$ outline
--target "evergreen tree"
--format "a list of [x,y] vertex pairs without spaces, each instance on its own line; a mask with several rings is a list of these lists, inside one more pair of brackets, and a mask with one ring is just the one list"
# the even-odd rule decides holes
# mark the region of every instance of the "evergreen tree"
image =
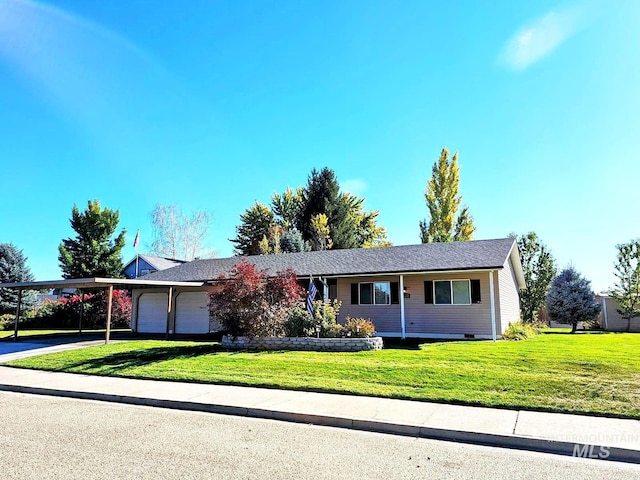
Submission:
[[303,252],[310,251],[311,249],[310,245],[304,241],[300,232],[296,228],[291,228],[283,233],[280,239],[280,245],[282,252],[286,253]]
[[[6,283],[29,282],[34,281],[34,278],[25,260],[27,260],[22,251],[12,244],[8,243],[0,243],[0,283]],[[18,291],[14,289],[0,288],[0,315],[8,313],[15,314],[17,306]],[[35,294],[31,291],[25,291],[22,296],[21,303],[21,308],[25,310],[31,309],[35,304]]]
[[559,323],[572,325],[572,333],[576,332],[577,324],[581,322],[589,322],[597,318],[601,308],[595,297],[590,285],[590,282],[580,275],[574,268],[571,267],[564,270],[553,280],[552,285],[547,297],[547,309],[550,319]]
[[261,254],[260,244],[264,237],[268,238],[270,228],[275,224],[274,213],[265,205],[257,202],[240,215],[241,224],[236,227],[236,238],[231,240],[235,245],[234,250],[237,255],[256,255]]
[[627,331],[630,330],[632,319],[640,316],[640,240],[635,240],[628,243],[617,245],[618,254],[615,264],[615,275],[618,281],[611,293],[612,297],[616,299],[619,305],[618,312],[622,317],[627,320]]
[[526,287],[519,292],[520,298],[521,315],[524,323],[536,323],[540,308],[544,306],[551,283],[556,274],[556,270],[553,257],[545,245],[541,243],[535,232],[531,232],[517,238],[517,243],[522,263]]
[[447,149],[443,148],[439,159],[434,164],[432,170],[432,176],[428,182],[425,194],[425,198],[429,213],[429,221],[425,220],[420,222],[421,238],[422,243],[461,241],[467,241],[472,239],[475,228],[472,217],[469,212],[468,207],[464,206],[459,212],[462,197],[459,193],[459,175],[458,156],[457,151],[451,159]]
[[74,205],[70,221],[72,229],[76,232],[76,237],[64,239],[59,246],[59,262],[64,278],[79,278],[96,277],[119,278],[123,277],[123,266],[121,252],[125,244],[126,230],[123,229],[117,237],[113,238],[119,222],[119,211],[101,207],[99,201],[89,201],[86,209],[82,212]]

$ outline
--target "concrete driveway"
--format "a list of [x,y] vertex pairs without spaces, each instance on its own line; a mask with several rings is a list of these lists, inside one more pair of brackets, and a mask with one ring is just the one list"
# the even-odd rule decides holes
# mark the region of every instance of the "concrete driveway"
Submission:
[[4,341],[0,342],[0,363],[2,363],[17,359],[38,355],[60,351],[69,350],[103,344],[105,340],[93,338],[80,340],[76,335],[69,337],[50,338],[34,340],[28,339],[14,341]]

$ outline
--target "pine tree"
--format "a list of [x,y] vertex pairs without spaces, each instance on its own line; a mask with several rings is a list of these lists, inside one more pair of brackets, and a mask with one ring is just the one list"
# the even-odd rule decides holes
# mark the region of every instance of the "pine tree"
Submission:
[[264,237],[268,237],[270,228],[274,225],[275,221],[273,212],[264,204],[257,202],[240,215],[241,224],[236,227],[236,238],[230,241],[235,244],[234,252],[238,255],[256,255],[261,254],[260,244]]
[[64,239],[59,246],[59,262],[64,278],[79,278],[96,277],[119,278],[123,277],[123,266],[121,252],[125,244],[126,230],[123,229],[117,237],[113,238],[119,222],[119,210],[102,209],[99,201],[90,201],[86,209],[82,212],[74,205],[70,221],[72,229],[76,232],[76,237]]
[[596,319],[601,309],[600,305],[596,300],[589,281],[580,275],[574,268],[571,267],[564,270],[553,280],[551,288],[547,296],[547,309],[550,319],[559,323],[572,325],[572,334],[576,331],[578,323],[583,322],[589,322]]
[[[32,282],[34,278],[26,262],[27,260],[22,251],[12,244],[8,243],[0,243],[0,283]],[[15,314],[17,306],[18,291],[14,289],[0,288],[0,315],[8,313]],[[31,291],[25,291],[22,296],[21,301],[21,308],[25,310],[32,308],[35,304],[35,294]]]
[[432,170],[432,176],[428,182],[425,194],[425,198],[429,213],[429,221],[425,220],[420,222],[421,238],[422,243],[461,241],[471,240],[475,231],[473,220],[466,205],[459,211],[463,196],[459,195],[459,175],[458,156],[457,151],[451,159],[447,149],[443,147],[439,160],[434,163]]

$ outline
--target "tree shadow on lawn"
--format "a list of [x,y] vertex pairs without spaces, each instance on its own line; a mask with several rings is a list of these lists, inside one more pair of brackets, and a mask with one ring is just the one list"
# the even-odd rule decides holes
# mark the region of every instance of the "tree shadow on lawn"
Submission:
[[80,368],[90,370],[101,370],[107,368],[115,372],[134,367],[139,367],[175,359],[184,359],[207,355],[216,354],[225,350],[222,349],[217,345],[207,344],[203,345],[154,347],[118,353],[114,353],[103,357],[81,361],[71,364],[65,366],[65,370],[70,370]]

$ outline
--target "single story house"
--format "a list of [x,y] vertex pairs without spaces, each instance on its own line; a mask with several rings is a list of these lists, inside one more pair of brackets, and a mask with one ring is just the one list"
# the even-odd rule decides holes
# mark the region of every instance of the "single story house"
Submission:
[[626,332],[628,327],[630,326],[629,332],[640,332],[640,318],[637,317],[631,320],[630,324],[627,319],[623,319],[621,314],[616,311],[620,308],[616,299],[605,293],[603,293],[596,296],[597,301],[601,304],[600,324],[603,330],[618,332]]
[[124,265],[124,276],[129,279],[138,278],[145,275],[177,266],[187,262],[180,260],[165,257],[161,257],[145,254],[139,254]]
[[[526,286],[517,245],[512,238],[491,240],[425,244],[367,249],[330,250],[244,257],[258,268],[271,274],[291,268],[307,284],[312,277],[322,298],[339,300],[343,303],[338,320],[343,323],[346,316],[370,318],[380,336],[408,338],[467,338],[498,339],[509,324],[519,320],[519,289]],[[209,315],[208,295],[215,287],[215,279],[222,273],[228,273],[241,257],[196,260],[145,276],[149,281],[174,282],[198,282],[203,286],[162,289],[151,286],[133,289],[132,329],[142,333],[171,333],[186,334],[209,333],[220,329],[219,323]]]

